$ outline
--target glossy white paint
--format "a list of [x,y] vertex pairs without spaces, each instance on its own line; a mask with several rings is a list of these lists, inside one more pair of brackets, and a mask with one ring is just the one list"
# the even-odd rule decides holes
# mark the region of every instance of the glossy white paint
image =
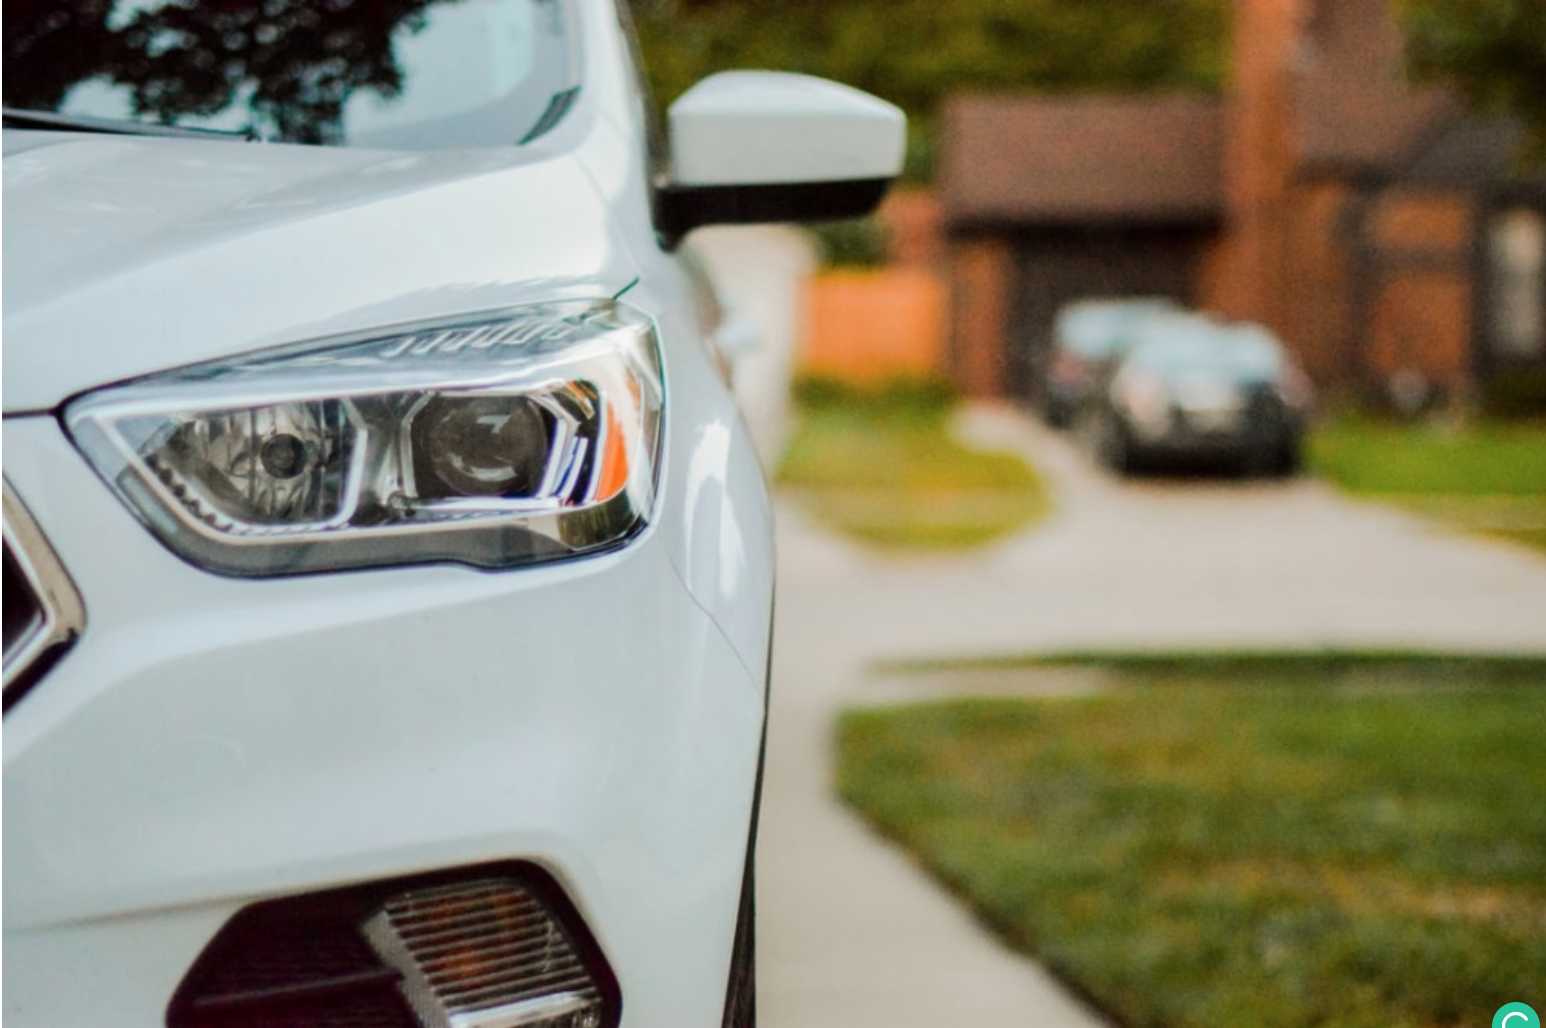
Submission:
[[[749,436],[691,315],[691,281],[653,233],[642,117],[610,0],[578,0],[586,48],[582,99],[556,130],[525,149],[408,154],[225,142],[8,132],[5,141],[5,472],[74,576],[87,608],[87,633],[64,661],[5,718],[6,1022],[16,1028],[162,1025],[171,992],[201,948],[231,913],[254,900],[402,873],[517,856],[546,866],[572,895],[622,982],[625,1028],[712,1027],[720,1023],[762,727],[773,579],[771,509]],[[656,320],[664,351],[667,404],[661,485],[652,527],[621,552],[499,574],[443,565],[267,580],[228,579],[185,564],[160,546],[85,465],[49,412],[83,390],[181,365],[329,335],[530,302],[611,296],[626,289],[627,303]],[[890,172],[843,157],[854,174]]]
[[905,149],[905,116],[899,108],[860,91],[819,78],[780,72],[738,71],[715,74],[699,82],[672,104],[669,113],[676,183],[686,186],[717,186],[889,179],[899,174]]
[[[6,159],[5,411],[47,409],[83,388],[215,357],[331,334],[535,300],[606,296],[624,287],[635,273],[604,198],[597,195],[573,155],[517,159],[511,150],[397,155],[295,146],[75,135]],[[12,186],[11,171],[21,164],[20,184]]]

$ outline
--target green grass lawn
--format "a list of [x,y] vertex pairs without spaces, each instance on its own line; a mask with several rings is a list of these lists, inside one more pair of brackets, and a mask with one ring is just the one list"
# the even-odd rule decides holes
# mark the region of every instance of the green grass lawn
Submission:
[[1321,425],[1310,437],[1310,466],[1350,492],[1389,501],[1470,531],[1508,538],[1546,549],[1546,422],[1484,423],[1462,430],[1344,418]]
[[1015,454],[979,451],[961,443],[948,430],[951,402],[926,390],[898,390],[870,395],[839,389],[808,390],[798,408],[797,423],[776,474],[778,485],[797,496],[818,521],[870,544],[893,549],[951,549],[981,544],[1028,525],[1046,511],[1044,490],[1034,470]]
[[1041,959],[1126,1025],[1159,1028],[1420,1028],[1485,1025],[1504,1001],[1546,1002],[1546,660],[1429,659],[1405,655],[1127,657],[1096,660],[1108,687],[1083,698],[970,700],[849,712],[839,727],[839,787],[842,797],[966,899],[1010,943]]

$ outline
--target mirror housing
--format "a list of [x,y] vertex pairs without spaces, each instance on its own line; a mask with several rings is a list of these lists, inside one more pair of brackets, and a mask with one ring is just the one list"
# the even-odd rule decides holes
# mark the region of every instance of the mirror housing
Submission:
[[860,91],[827,80],[791,73],[739,71],[716,74],[700,81],[671,106],[668,116],[675,175],[655,189],[655,225],[667,245],[673,245],[692,229],[706,225],[829,220],[860,216],[872,210],[901,170],[906,144],[906,117],[899,108]]

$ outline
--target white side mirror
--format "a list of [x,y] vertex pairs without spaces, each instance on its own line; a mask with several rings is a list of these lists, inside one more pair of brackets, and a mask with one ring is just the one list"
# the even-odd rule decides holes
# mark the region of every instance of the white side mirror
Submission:
[[697,83],[672,105],[668,114],[676,182],[685,186],[755,185],[891,179],[900,172],[905,151],[906,119],[901,109],[860,91],[825,79],[788,73],[740,71],[716,74]]
[[675,173],[672,181],[657,189],[657,226],[669,243],[704,224],[828,220],[868,214],[901,170],[905,152],[906,120],[901,109],[860,91],[822,79],[786,73],[741,71],[716,74],[698,83],[670,107],[669,118]]

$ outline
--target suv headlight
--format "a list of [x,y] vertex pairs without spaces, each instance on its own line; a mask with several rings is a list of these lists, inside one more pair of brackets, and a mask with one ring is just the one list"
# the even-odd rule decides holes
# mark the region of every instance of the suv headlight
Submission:
[[652,512],[659,460],[663,395],[657,340],[649,321],[619,303],[557,303],[292,347],[233,360],[193,366],[86,395],[64,411],[69,433],[97,471],[168,547],[191,562],[215,571],[243,575],[275,575],[435,561],[499,568],[589,553],[619,544],[643,527]]

